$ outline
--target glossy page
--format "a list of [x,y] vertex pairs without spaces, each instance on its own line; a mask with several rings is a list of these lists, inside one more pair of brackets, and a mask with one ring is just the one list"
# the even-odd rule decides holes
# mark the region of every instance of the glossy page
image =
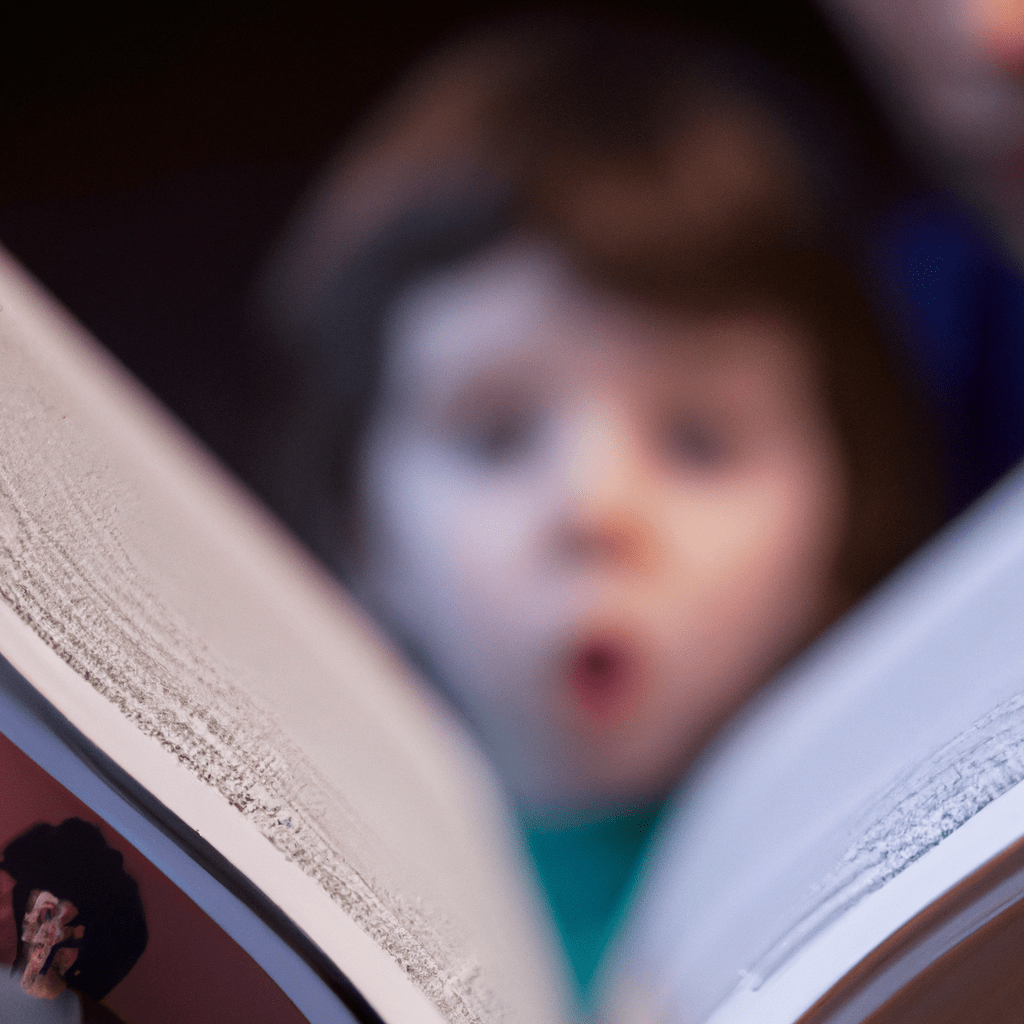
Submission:
[[[357,1019],[333,990],[286,943],[280,942],[244,901],[227,890],[214,894],[217,883],[168,839],[157,821],[149,821],[91,767],[76,756],[39,721],[11,702],[9,665],[1,668],[3,726],[62,774],[91,801],[86,804],[5,736],[0,734],[0,783],[4,796],[0,812],[0,849],[43,822],[54,827],[73,818],[98,826],[105,842],[122,856],[125,873],[138,884],[149,939],[139,959],[103,1000],[103,1004],[128,1024],[172,1024],[179,1021],[215,1024],[270,1019],[286,1024],[302,1024],[308,1020],[353,1024]],[[106,819],[115,819],[218,915],[279,976],[304,1006],[304,1014],[248,951]],[[0,970],[6,975],[16,960],[18,928],[12,905],[13,877],[0,870]],[[68,864],[75,862],[76,850],[66,849]]]

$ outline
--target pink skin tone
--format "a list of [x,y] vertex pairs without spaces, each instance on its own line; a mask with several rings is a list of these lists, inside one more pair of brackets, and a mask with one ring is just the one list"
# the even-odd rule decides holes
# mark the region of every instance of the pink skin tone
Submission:
[[365,599],[425,652],[432,666],[464,706],[519,801],[538,810],[595,809],[659,797],[671,786],[714,726],[844,605],[835,570],[847,518],[845,466],[799,330],[779,317],[741,315],[706,321],[671,314],[590,289],[547,245],[523,237],[503,244],[476,261],[414,289],[393,313],[384,394],[368,440],[363,483],[366,528],[356,582]]
[[81,939],[84,934],[84,925],[68,928],[68,923],[78,917],[78,909],[69,901],[60,899],[45,890],[31,890],[22,925],[22,940],[25,945],[27,960],[22,973],[21,985],[25,992],[37,998],[55,999],[66,989],[64,975],[78,957],[78,948],[66,946],[53,950],[62,943]]

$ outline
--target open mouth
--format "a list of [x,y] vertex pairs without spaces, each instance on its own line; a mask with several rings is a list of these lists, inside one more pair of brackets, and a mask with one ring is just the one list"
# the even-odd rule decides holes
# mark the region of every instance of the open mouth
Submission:
[[596,724],[605,725],[612,724],[623,712],[637,676],[635,661],[623,644],[606,640],[590,640],[581,645],[571,657],[569,674],[572,693],[584,715]]

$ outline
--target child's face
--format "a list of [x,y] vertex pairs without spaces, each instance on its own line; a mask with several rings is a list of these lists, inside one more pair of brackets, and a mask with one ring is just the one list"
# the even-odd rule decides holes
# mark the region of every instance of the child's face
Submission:
[[537,242],[516,240],[407,294],[392,318],[384,392],[367,447],[362,490],[367,531],[357,578],[366,597],[415,644],[468,712],[517,796],[534,806],[590,806],[655,797],[669,787],[711,729],[841,606],[835,567],[847,524],[845,466],[799,331],[783,319],[738,315],[707,322],[676,317],[593,290],[576,278],[556,253]]

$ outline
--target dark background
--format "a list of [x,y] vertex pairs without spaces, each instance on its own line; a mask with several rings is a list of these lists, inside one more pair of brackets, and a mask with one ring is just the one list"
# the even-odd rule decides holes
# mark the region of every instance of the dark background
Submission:
[[[121,6],[25,4],[0,32],[0,239],[137,375],[234,469],[247,478],[266,413],[275,404],[281,367],[248,315],[254,278],[289,210],[347,128],[416,57],[461,27],[545,6],[496,0],[427,0],[413,8],[318,2],[210,0],[195,4],[152,1]],[[638,1],[628,8],[648,19],[730,35],[816,80],[872,134],[877,119],[843,55],[812,8],[799,0]],[[592,3],[575,9],[615,11]]]

